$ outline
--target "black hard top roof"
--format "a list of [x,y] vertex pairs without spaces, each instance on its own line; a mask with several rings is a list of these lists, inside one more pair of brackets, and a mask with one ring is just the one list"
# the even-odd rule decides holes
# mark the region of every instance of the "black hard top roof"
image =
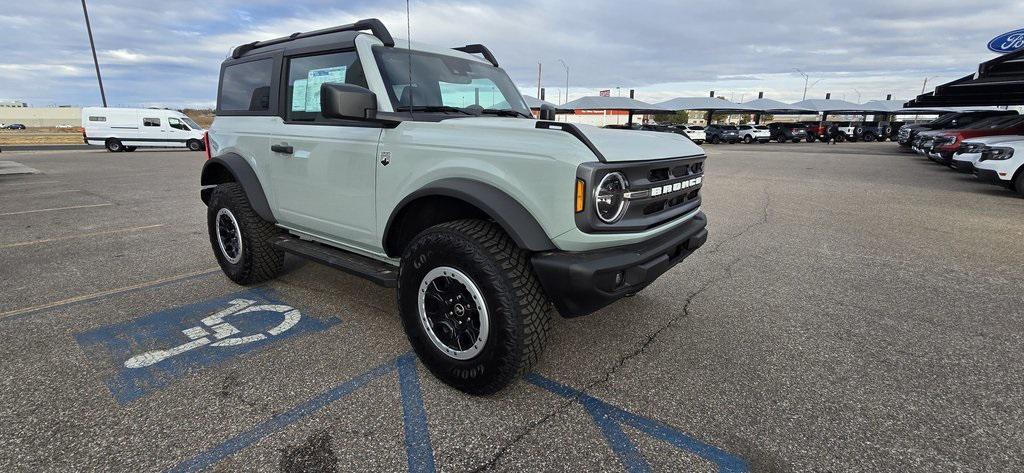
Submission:
[[354,46],[355,38],[364,31],[368,31],[374,36],[381,40],[385,46],[394,46],[394,40],[382,22],[377,19],[366,19],[349,24],[307,32],[298,32],[287,36],[265,41],[258,41],[241,45],[234,49],[230,59],[235,60],[248,56],[288,49],[299,49],[323,46],[349,47]]

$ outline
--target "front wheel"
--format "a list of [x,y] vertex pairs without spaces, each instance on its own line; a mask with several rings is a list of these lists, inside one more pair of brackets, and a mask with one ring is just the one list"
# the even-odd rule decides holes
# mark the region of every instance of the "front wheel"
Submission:
[[710,143],[713,144],[717,144],[721,141],[718,135],[713,135],[709,140]]
[[743,141],[745,144],[749,144],[753,142],[754,141],[751,135],[746,135],[745,137],[744,135]]
[[1019,172],[1016,178],[1014,183],[1014,187],[1018,194],[1024,196],[1024,172]]
[[541,354],[550,324],[550,307],[529,262],[528,256],[496,224],[480,220],[461,220],[436,225],[420,233],[403,252],[399,273],[398,301],[402,323],[411,344],[421,361],[437,378],[457,389],[472,394],[488,394],[498,391],[532,368]]

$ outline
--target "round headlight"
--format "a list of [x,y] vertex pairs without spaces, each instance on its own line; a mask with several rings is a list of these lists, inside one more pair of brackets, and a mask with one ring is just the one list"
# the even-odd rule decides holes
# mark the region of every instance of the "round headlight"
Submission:
[[628,190],[628,184],[624,176],[618,172],[614,172],[608,174],[602,178],[599,184],[595,189],[595,207],[598,217],[605,223],[613,223],[621,217],[625,209],[625,199],[623,194]]

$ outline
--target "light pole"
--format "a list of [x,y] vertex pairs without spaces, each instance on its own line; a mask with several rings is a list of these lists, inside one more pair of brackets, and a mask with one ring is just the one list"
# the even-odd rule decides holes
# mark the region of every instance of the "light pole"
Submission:
[[857,96],[857,103],[860,103],[861,99],[861,93],[855,88],[853,89]]
[[927,77],[924,79],[921,91],[921,94],[924,94],[926,89],[927,84],[929,80],[935,78],[939,76],[930,76],[932,77]]
[[809,76],[805,73],[799,69],[795,68],[793,69],[802,76],[805,80],[805,84],[803,92],[803,96],[802,100],[806,100],[806,94],[809,89],[812,88],[823,79],[818,79],[812,84],[808,85],[809,80]]
[[107,103],[99,66],[89,18],[86,4],[86,0],[81,0],[89,39],[93,58],[103,106],[105,108],[107,107]]
[[569,68],[566,63],[562,59],[558,59],[558,61],[562,64],[566,71],[566,75],[565,96],[565,101],[567,102],[568,101],[569,91]]

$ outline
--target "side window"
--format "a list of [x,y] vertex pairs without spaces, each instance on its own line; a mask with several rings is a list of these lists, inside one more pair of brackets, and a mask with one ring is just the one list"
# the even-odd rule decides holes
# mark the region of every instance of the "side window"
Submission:
[[356,51],[343,52],[291,58],[288,62],[288,78],[286,98],[287,110],[287,121],[315,121],[326,120],[321,115],[320,92],[321,86],[326,83],[335,83],[350,84],[368,87]]
[[93,122],[104,122],[106,121],[106,117],[100,116],[90,116],[89,118],[88,116],[88,121]]
[[224,111],[266,111],[270,110],[271,84],[273,65],[273,59],[269,58],[227,66],[224,70],[219,97],[218,109]]
[[168,119],[168,125],[173,128],[185,131],[190,131],[189,127],[176,118],[170,117]]
[[146,127],[160,127],[161,123],[159,118],[143,118],[143,126]]

